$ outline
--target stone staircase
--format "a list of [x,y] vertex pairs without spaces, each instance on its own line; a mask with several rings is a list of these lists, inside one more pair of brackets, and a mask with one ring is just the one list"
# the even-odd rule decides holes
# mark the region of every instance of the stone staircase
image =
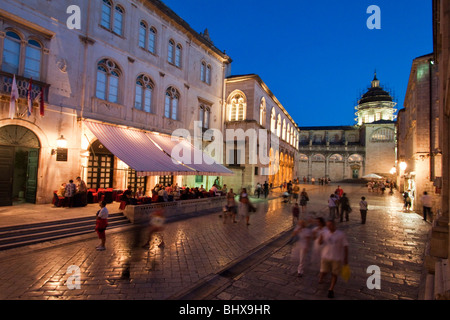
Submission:
[[[73,236],[86,234],[95,232],[95,222],[96,216],[68,219],[39,223],[7,227],[0,228],[0,250],[5,250],[42,242],[60,239]],[[114,213],[109,215],[108,222],[108,230],[129,225],[131,225],[130,221],[121,213]]]

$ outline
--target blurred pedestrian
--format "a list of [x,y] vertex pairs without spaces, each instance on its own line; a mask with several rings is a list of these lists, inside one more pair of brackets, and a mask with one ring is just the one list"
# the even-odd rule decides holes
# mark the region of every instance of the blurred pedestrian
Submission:
[[246,188],[243,188],[240,194],[239,201],[239,215],[240,215],[246,219],[246,225],[250,225],[249,222],[250,211],[250,207],[251,205],[249,200],[248,195]]
[[345,213],[345,217],[346,221],[349,221],[349,213],[351,212],[351,208],[349,200],[345,193],[343,193],[342,196],[339,201],[340,205],[340,222],[343,222],[344,215]]
[[423,207],[423,220],[427,221],[427,215],[431,218],[431,214],[432,200],[431,196],[425,191],[424,191],[422,196],[421,199]]
[[[153,237],[155,233],[159,233],[163,231],[164,229],[165,218],[162,210],[157,210],[150,215],[148,234],[148,238],[147,242],[142,246],[145,248],[150,248],[151,242],[152,244]],[[163,248],[165,245],[162,234],[161,236],[160,234],[160,242],[157,247]]]
[[305,188],[304,187],[300,195],[300,204],[302,211],[302,213],[305,213],[306,211],[306,207],[309,200],[309,198],[308,193],[307,193]]
[[95,229],[98,235],[98,237],[101,241],[100,245],[95,248],[98,250],[105,250],[106,236],[105,231],[107,227],[108,223],[108,219],[109,213],[107,208],[106,207],[106,201],[101,201],[99,204],[101,209],[97,211],[96,220],[96,225]]
[[312,237],[312,233],[310,229],[306,227],[306,222],[303,220],[299,220],[295,229],[294,228],[293,236],[297,238],[297,240],[294,244],[292,253],[292,257],[298,259],[297,276],[302,278],[306,263],[307,255],[310,243]]
[[363,197],[365,196],[361,197],[361,200],[359,204],[360,208],[361,219],[361,223],[364,224],[366,223],[366,219],[368,207],[368,204],[365,197]]
[[322,233],[319,239],[319,243],[323,244],[320,270],[319,283],[323,283],[323,279],[326,274],[331,272],[332,277],[328,293],[328,298],[334,298],[334,288],[336,284],[338,276],[340,273],[343,266],[348,264],[348,248],[349,244],[346,236],[344,232],[340,230],[337,230],[336,225],[334,220],[328,220],[326,224],[328,230]]
[[230,188],[230,189],[226,196],[227,202],[227,211],[224,215],[224,224],[226,220],[228,215],[232,218],[232,222],[235,223],[236,223],[236,211],[237,211],[235,198],[236,196],[236,194],[234,193],[232,188]]
[[322,253],[323,244],[319,243],[319,240],[322,233],[327,230],[326,225],[325,219],[321,217],[319,217],[315,219],[316,227],[312,230],[313,236],[313,243],[311,261],[312,265],[319,270],[320,270],[321,257]]
[[335,194],[331,194],[328,200],[329,214],[328,220],[334,220],[337,216],[338,200],[336,195]]
[[299,205],[298,203],[295,203],[292,209],[292,217],[293,225],[295,226],[298,222],[300,214],[300,210]]

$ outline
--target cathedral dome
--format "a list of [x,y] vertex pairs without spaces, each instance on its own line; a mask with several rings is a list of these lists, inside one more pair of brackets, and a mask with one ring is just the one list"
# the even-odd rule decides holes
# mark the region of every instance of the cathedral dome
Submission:
[[372,85],[368,90],[361,98],[358,102],[359,105],[370,102],[385,102],[383,101],[391,102],[394,100],[393,99],[389,93],[381,88],[375,72],[374,80],[373,78]]

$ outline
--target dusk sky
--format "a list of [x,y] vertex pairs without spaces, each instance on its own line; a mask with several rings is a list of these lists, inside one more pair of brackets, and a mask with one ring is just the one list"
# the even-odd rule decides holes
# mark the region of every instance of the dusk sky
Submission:
[[[360,96],[370,85],[375,70],[382,86],[393,94],[398,108],[402,108],[413,58],[432,52],[432,0],[325,0],[321,1],[291,0],[229,0],[225,1],[211,0],[162,0],[198,33],[208,28],[211,39],[220,50],[225,51],[232,59],[232,75],[257,73],[300,126],[343,125],[355,125],[354,109]],[[370,5],[377,5],[381,11],[381,29],[370,29],[365,25],[372,13],[365,13]]]

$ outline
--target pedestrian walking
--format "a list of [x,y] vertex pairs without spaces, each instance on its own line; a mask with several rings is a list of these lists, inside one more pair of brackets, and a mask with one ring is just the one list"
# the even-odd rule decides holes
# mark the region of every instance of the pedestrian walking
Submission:
[[269,193],[269,185],[266,180],[263,186],[264,188],[264,195],[266,199]]
[[[162,210],[157,210],[150,215],[148,238],[147,242],[142,246],[145,248],[150,248],[151,242],[152,244],[153,236],[157,233],[162,232],[164,229],[165,218]],[[160,242],[157,247],[163,248],[165,245],[162,235],[160,237]]]
[[106,201],[101,201],[99,204],[101,209],[97,211],[96,218],[96,224],[95,231],[97,232],[98,236],[98,237],[101,241],[100,245],[95,248],[98,250],[105,250],[106,236],[105,231],[108,225],[108,219],[109,213],[107,208],[106,207]]
[[335,220],[328,220],[326,224],[328,229],[320,235],[319,243],[323,244],[321,260],[319,283],[323,283],[323,279],[325,275],[331,272],[331,282],[328,291],[328,298],[334,298],[334,289],[339,275],[343,266],[348,264],[348,248],[349,244],[346,236],[344,232],[336,228]]
[[367,204],[366,199],[363,195],[363,197],[361,197],[361,200],[359,204],[360,208],[361,219],[361,223],[364,224],[366,223],[366,219],[368,207],[368,202]]
[[226,196],[227,202],[227,212],[228,213],[224,214],[224,223],[226,222],[227,216],[228,215],[230,215],[231,218],[233,223],[236,223],[236,211],[237,211],[235,198],[236,194],[234,193],[232,188],[230,188],[230,189]]
[[346,221],[349,221],[349,213],[352,211],[348,197],[347,198],[346,193],[343,193],[342,196],[339,201],[340,205],[340,222],[343,222],[344,215],[345,213],[345,217]]
[[299,205],[298,203],[295,203],[292,209],[292,217],[293,225],[295,226],[298,222],[300,214],[300,210]]
[[424,191],[422,196],[421,199],[423,207],[423,220],[427,221],[427,215],[431,218],[431,214],[432,200],[431,196],[425,191]]
[[331,194],[328,200],[329,214],[329,220],[333,220],[337,217],[338,199],[336,195],[335,194]]
[[307,256],[308,250],[310,246],[310,242],[312,237],[312,231],[306,226],[306,222],[303,220],[299,220],[296,227],[293,232],[293,236],[298,240],[294,244],[292,251],[292,256],[294,259],[298,259],[297,276],[302,277],[304,272]]
[[320,217],[319,217],[315,219],[316,226],[312,231],[313,238],[313,242],[311,260],[312,265],[320,271],[321,257],[322,253],[323,243],[319,243],[319,240],[321,235],[325,230],[326,232],[326,223],[324,218]]
[[305,188],[304,187],[300,195],[300,204],[302,211],[302,213],[305,213],[306,211],[306,207],[309,200],[309,197],[307,193]]
[[247,227],[249,225],[250,207],[250,203],[247,192],[246,188],[243,188],[240,194],[239,201],[239,215],[240,215],[246,219],[246,223]]
[[299,194],[300,188],[298,184],[295,184],[292,191],[293,193],[294,202],[297,203],[299,198]]

